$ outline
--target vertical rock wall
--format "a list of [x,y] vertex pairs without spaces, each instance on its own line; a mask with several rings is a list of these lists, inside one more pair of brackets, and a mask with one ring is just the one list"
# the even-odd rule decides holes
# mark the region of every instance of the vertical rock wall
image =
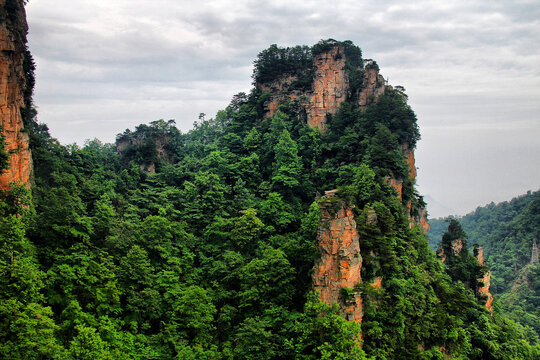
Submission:
[[360,292],[354,291],[354,287],[361,282],[362,257],[360,252],[359,239],[352,209],[341,200],[330,196],[322,199],[319,203],[322,215],[317,237],[318,246],[321,256],[315,265],[313,273],[314,289],[320,292],[321,300],[329,304],[336,302],[347,319],[360,322],[362,318],[362,300]]
[[0,176],[0,189],[5,189],[10,182],[22,184],[28,184],[32,171],[32,159],[29,144],[29,136],[24,130],[21,109],[25,106],[24,102],[25,76],[23,67],[26,37],[28,29],[22,0],[0,0],[0,127],[5,138],[5,144],[4,151],[11,153],[9,169],[4,171]]
[[[423,207],[413,207],[411,200],[406,204],[409,214],[410,228],[418,224],[425,234],[429,231],[429,225],[427,217],[427,210]],[[409,169],[409,174],[412,181],[415,181],[417,174],[417,170],[415,164],[415,160],[414,151],[409,148],[409,143],[401,144],[401,150]],[[399,199],[402,199],[403,191],[403,180],[387,177],[386,179],[395,189]]]
[[[296,90],[292,84],[299,78],[294,75],[284,75],[269,83],[260,83],[255,86],[260,90],[270,92],[270,97],[266,104],[266,116],[271,117],[277,111],[279,104],[287,100],[297,101],[305,111],[307,122],[312,128],[316,127],[322,130],[326,128],[326,117],[337,113],[342,102],[352,95],[348,75],[346,69],[346,58],[344,46],[336,45],[328,50],[314,56],[313,60],[314,74],[312,85],[309,91]],[[393,89],[386,82],[384,78],[379,72],[379,66],[372,60],[364,60],[364,76],[362,88],[357,95],[358,103],[361,109],[365,110],[367,106],[375,102],[380,95],[384,94],[387,89]],[[425,208],[414,208],[410,202],[408,206],[411,227],[417,224],[427,233],[429,226],[427,219],[427,213]],[[417,173],[413,148],[409,148],[409,144],[405,143],[401,148],[409,168],[411,179],[415,180]],[[401,200],[402,194],[402,179],[388,179],[396,190]]]
[[365,108],[376,100],[378,96],[384,94],[386,88],[391,88],[386,82],[383,76],[379,74],[379,68],[377,64],[372,60],[364,60],[364,78],[363,87],[360,93],[358,98],[360,107],[365,111]]
[[313,82],[313,92],[307,107],[308,124],[313,128],[317,127],[321,129],[325,129],[326,117],[327,114],[336,114],[341,103],[347,99],[347,95],[349,91],[349,79],[345,71],[345,62],[346,60],[343,47],[335,46],[330,51],[319,54],[314,57],[315,76]]
[[[487,271],[482,278],[478,279],[480,285],[477,290],[477,296],[481,297],[486,299],[486,303],[485,305],[488,310],[492,312],[493,297],[489,290],[490,288],[491,276],[491,272]],[[478,261],[481,265],[485,265],[483,247],[478,247],[474,249],[474,254]]]
[[[349,97],[351,92],[348,75],[346,71],[346,58],[344,46],[336,45],[326,51],[313,56],[314,75],[311,89],[307,91],[295,90],[292,83],[297,80],[297,76],[291,75],[283,76],[272,82],[255,84],[258,89],[264,91],[270,91],[271,95],[266,105],[266,116],[271,117],[277,109],[279,104],[289,99],[298,102],[305,110],[308,124],[312,127],[317,127],[324,131],[326,124],[326,114],[332,115],[337,113],[341,103]],[[358,96],[359,105],[363,110],[370,104],[376,101],[377,97],[384,93],[386,89],[391,87],[385,84],[384,78],[379,73],[379,69],[375,62],[368,59],[365,63],[363,87]]]

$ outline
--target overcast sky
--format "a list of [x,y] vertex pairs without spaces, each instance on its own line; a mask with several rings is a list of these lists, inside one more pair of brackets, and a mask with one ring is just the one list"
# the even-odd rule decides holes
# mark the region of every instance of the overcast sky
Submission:
[[416,150],[419,191],[428,197],[430,215],[464,214],[492,201],[499,202],[540,187],[540,2],[536,0],[428,1],[308,1],[268,1],[100,0],[30,0],[27,6],[30,48],[37,63],[37,82],[35,96],[39,121],[48,124],[52,135],[65,144],[97,138],[105,142],[113,142],[116,134],[140,124],[159,119],[174,119],[181,131],[188,131],[201,111],[212,117],[227,105],[234,94],[251,89],[252,62],[260,51],[275,43],[281,46],[312,45],[322,39],[351,40],[363,49],[363,57],[375,59],[391,84],[405,86],[423,136]]

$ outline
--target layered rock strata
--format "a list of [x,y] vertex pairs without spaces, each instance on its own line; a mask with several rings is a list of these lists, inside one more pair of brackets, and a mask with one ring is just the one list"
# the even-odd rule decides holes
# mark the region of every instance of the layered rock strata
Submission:
[[362,258],[359,243],[359,238],[352,208],[348,207],[342,200],[338,199],[330,192],[323,197],[319,203],[321,211],[321,219],[317,237],[317,243],[321,256],[315,265],[313,273],[313,279],[314,289],[320,293],[321,300],[329,304],[337,303],[345,317],[349,320],[360,322],[363,314],[361,293],[354,288],[361,280]]
[[23,64],[25,53],[26,35],[28,30],[23,3],[19,0],[0,0],[0,126],[4,139],[4,151],[9,154],[9,168],[0,174],[0,189],[6,189],[11,182],[19,184],[27,184],[31,176],[32,170],[32,158],[29,146],[29,137],[24,128],[21,110],[25,106],[24,97],[24,92],[26,84],[25,75]]

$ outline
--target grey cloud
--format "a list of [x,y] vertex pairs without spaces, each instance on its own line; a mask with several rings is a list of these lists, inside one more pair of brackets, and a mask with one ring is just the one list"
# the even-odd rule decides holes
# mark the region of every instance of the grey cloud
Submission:
[[[406,86],[413,109],[417,112],[423,137],[417,152],[421,190],[427,192],[444,205],[462,212],[476,205],[494,200],[495,186],[482,186],[497,170],[498,164],[512,170],[513,176],[529,180],[524,184],[517,184],[508,177],[500,177],[498,196],[511,196],[539,186],[540,174],[524,164],[537,163],[540,107],[540,49],[540,6],[537,1],[467,1],[437,2],[422,0],[413,2],[391,1],[264,1],[246,0],[197,3],[186,1],[156,0],[151,2],[121,0],[105,1],[56,0],[55,6],[36,0],[29,3],[30,46],[38,64],[36,98],[40,120],[49,124],[54,135],[64,142],[81,142],[88,136],[110,141],[125,128],[160,118],[175,118],[180,128],[187,131],[201,111],[211,116],[224,107],[236,92],[250,90],[252,62],[260,51],[274,42],[282,46],[311,45],[322,39],[352,40],[362,48],[365,57],[377,60],[384,76],[389,77],[391,84]],[[505,144],[506,152],[499,152],[501,142]],[[459,171],[459,179],[451,175]]]

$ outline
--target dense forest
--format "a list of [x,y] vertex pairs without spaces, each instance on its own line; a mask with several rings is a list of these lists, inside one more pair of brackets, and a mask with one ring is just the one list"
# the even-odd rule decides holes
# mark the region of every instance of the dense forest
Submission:
[[[486,259],[492,272],[491,291],[498,296],[500,307],[507,316],[534,330],[536,334],[540,334],[540,265],[537,258],[533,260],[533,247],[540,242],[540,191],[535,191],[515,198],[510,201],[497,204],[493,203],[483,207],[479,207],[473,212],[459,218],[463,228],[468,233],[470,245],[477,244],[484,248]],[[429,233],[431,247],[436,248],[448,224],[444,219],[430,219],[431,229]]]
[[[104,144],[95,139],[82,145],[61,145],[33,115],[28,125],[34,164],[34,177],[31,189],[14,185],[1,193],[0,214],[0,354],[7,359],[446,359],[539,359],[539,340],[496,308],[492,314],[475,292],[475,282],[485,271],[466,250],[444,265],[430,249],[427,238],[418,226],[410,226],[410,209],[424,204],[415,189],[401,148],[406,142],[412,149],[420,138],[415,116],[403,92],[389,89],[363,111],[356,105],[354,93],[346,98],[337,114],[328,117],[325,132],[307,125],[294,101],[284,101],[272,117],[266,116],[265,105],[268,93],[255,89],[248,94],[236,94],[230,104],[211,119],[200,119],[188,133],[178,131],[173,121],[158,120],[118,135],[116,144]],[[320,216],[320,195],[331,189],[354,210],[362,255],[362,281],[354,290],[362,293],[363,322],[346,321],[336,304],[324,304],[312,289],[311,271],[319,255],[316,242]],[[315,46],[284,49],[273,46],[261,53],[255,63],[254,80],[274,78],[277,70],[311,77],[312,54],[337,44],[323,41]],[[352,77],[363,73],[360,48],[344,41]],[[388,178],[403,180],[403,194],[400,199]],[[446,235],[449,240],[462,233],[455,226]],[[376,278],[383,279],[379,287],[371,284]],[[353,289],[342,289],[344,298]]]

